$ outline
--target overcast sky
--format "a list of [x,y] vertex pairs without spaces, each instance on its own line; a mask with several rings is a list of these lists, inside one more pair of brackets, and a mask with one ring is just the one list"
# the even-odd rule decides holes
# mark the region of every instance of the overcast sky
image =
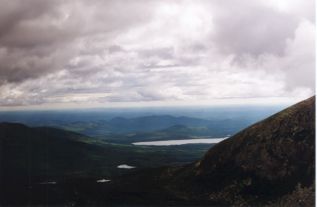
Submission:
[[0,0],[0,108],[31,108],[133,106],[172,105],[188,105],[226,103],[277,103],[285,101],[303,99],[315,94],[315,12],[314,0],[197,0],[193,1],[179,0],[72,0]]

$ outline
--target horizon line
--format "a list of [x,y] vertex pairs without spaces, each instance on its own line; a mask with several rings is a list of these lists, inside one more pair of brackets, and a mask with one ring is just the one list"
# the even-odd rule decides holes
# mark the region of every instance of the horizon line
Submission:
[[52,111],[75,110],[93,110],[130,109],[153,108],[173,108],[178,107],[187,108],[191,107],[195,108],[204,107],[231,107],[264,106],[289,106],[293,104],[297,103],[310,97],[249,97],[247,98],[229,98],[215,99],[211,101],[189,101],[159,102],[128,102],[94,103],[65,103],[45,104],[22,106],[0,106],[0,112],[13,111]]

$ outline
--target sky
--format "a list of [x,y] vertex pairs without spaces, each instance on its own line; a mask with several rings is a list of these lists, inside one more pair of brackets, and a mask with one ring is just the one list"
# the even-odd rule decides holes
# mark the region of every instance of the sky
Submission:
[[96,107],[163,106],[177,105],[274,104],[299,101],[315,94],[315,6],[313,0],[187,0],[72,0],[0,0],[0,109],[16,109]]

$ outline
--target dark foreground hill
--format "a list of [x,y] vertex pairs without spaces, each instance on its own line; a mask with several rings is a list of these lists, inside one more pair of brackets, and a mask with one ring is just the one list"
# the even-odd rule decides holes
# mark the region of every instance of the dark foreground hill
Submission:
[[198,186],[194,183],[205,183],[205,188],[201,191],[207,194],[205,199],[210,200],[225,200],[230,203],[247,202],[248,203],[272,200],[276,199],[295,190],[300,186],[305,189],[313,186],[315,171],[315,98],[313,97],[289,108],[271,117],[244,130],[208,151],[201,161],[197,163],[193,170],[194,174],[193,185]]
[[211,148],[205,156],[198,162],[182,167],[175,168],[156,169],[134,173],[133,175],[123,177],[110,183],[103,188],[104,194],[93,201],[98,203],[109,202],[117,204],[142,204],[179,205],[252,206],[264,205],[277,206],[314,206],[315,156],[315,96],[286,109],[258,123],[253,125]]
[[19,205],[26,204],[30,205],[45,204],[63,204],[66,202],[74,200],[73,195],[77,193],[75,189],[72,188],[68,191],[70,195],[65,192],[68,188],[60,184],[74,180],[74,184],[79,184],[84,187],[85,180],[96,184],[96,180],[103,179],[112,179],[112,177],[127,173],[135,170],[118,169],[118,165],[126,164],[142,168],[156,167],[164,165],[181,165],[185,163],[189,163],[199,158],[207,150],[208,146],[168,147],[157,148],[127,145],[121,145],[105,143],[101,140],[96,139],[79,134],[58,129],[46,127],[38,127],[34,128],[26,126],[22,124],[10,123],[0,123],[0,206],[5,204],[12,205]]

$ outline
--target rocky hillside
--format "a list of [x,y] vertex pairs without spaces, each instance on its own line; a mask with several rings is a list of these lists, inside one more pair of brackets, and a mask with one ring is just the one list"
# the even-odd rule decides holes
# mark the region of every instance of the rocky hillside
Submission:
[[222,205],[250,205],[263,204],[286,203],[293,199],[291,203],[294,205],[307,204],[308,206],[314,202],[314,196],[313,189],[315,170],[315,97],[312,97],[247,128],[230,138],[218,144],[209,150],[203,158],[198,162],[191,165],[178,169],[170,170],[163,175],[164,178],[171,181],[167,183],[166,189],[170,192],[175,192],[175,196],[182,197],[187,200],[195,200],[199,202]]

